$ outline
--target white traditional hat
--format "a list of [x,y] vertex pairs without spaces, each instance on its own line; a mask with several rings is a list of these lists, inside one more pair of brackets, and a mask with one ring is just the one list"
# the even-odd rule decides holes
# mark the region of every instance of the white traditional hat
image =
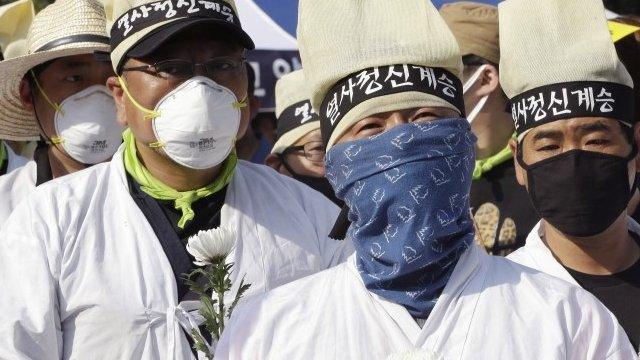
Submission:
[[0,49],[5,60],[9,59],[26,54],[26,39],[28,31],[35,15],[34,7],[31,0],[19,0],[0,7]]
[[165,0],[161,1],[145,0],[101,0],[106,10],[112,46],[111,56],[114,69],[118,73],[129,52],[145,41],[145,55],[173,35],[190,26],[202,23],[214,23],[231,36],[236,37],[247,49],[254,49],[254,44],[250,37],[242,29],[234,0],[209,0],[205,1]]
[[291,146],[301,138],[310,132],[320,128],[320,121],[319,117],[312,107],[309,98],[307,85],[302,70],[297,70],[282,77],[276,84],[276,115],[278,119],[277,132],[277,140],[272,149],[271,153],[282,153],[286,148]]
[[425,106],[444,107],[452,109],[464,116],[464,107],[460,79],[462,64],[460,53],[456,40],[437,10],[429,0],[362,0],[358,1],[332,0],[301,0],[299,4],[298,39],[304,74],[310,90],[311,102],[321,117],[323,137],[328,150],[338,138],[355,123],[363,118],[377,113]]
[[604,117],[616,119],[630,126],[634,121],[633,80],[619,59],[608,28],[602,0],[506,0],[499,5],[499,19],[501,52],[500,77],[501,85],[512,104],[512,114],[519,140],[533,127],[563,119],[582,117]]
[[96,0],[58,0],[44,9],[34,18],[26,40],[26,55],[21,56],[0,62],[0,138],[19,141],[39,140],[39,129],[33,112],[29,111],[22,106],[19,96],[20,83],[27,72],[36,66],[58,58],[82,54],[88,54],[97,51],[108,51],[109,40],[105,31],[106,25],[106,20],[103,8]]

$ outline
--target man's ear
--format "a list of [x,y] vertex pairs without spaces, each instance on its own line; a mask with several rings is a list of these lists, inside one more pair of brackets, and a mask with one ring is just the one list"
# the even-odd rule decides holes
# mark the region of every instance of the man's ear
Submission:
[[30,83],[24,76],[20,83],[19,90],[19,94],[21,103],[24,108],[33,112],[34,111],[33,96],[33,90]]
[[489,64],[484,67],[480,76],[479,80],[480,87],[477,89],[476,94],[477,96],[482,97],[486,95],[490,95],[496,91],[500,86],[498,69],[494,66]]
[[125,99],[126,95],[119,81],[118,77],[112,76],[107,79],[107,87],[111,92],[115,102],[117,114],[117,121],[122,127],[127,126],[127,122],[125,106]]
[[520,165],[517,160],[518,143],[517,143],[516,139],[509,139],[509,147],[513,155],[513,158],[516,175],[517,182],[522,186],[527,186],[527,177],[526,172]]
[[283,173],[279,170],[283,167],[280,158],[275,154],[270,154],[266,157],[265,161],[265,165],[266,165],[272,168],[278,172]]

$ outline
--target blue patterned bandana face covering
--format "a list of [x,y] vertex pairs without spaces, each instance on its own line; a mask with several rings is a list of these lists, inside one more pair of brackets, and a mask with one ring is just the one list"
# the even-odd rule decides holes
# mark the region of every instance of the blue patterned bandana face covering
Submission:
[[356,249],[358,270],[367,288],[380,296],[405,307],[413,317],[426,319],[448,281],[459,258],[470,246],[474,238],[474,227],[469,212],[469,195],[475,161],[475,138],[466,119],[458,118],[400,125],[376,136],[336,145],[326,155],[326,176],[336,191],[337,196],[346,202],[350,209],[349,218],[352,224],[348,231]]

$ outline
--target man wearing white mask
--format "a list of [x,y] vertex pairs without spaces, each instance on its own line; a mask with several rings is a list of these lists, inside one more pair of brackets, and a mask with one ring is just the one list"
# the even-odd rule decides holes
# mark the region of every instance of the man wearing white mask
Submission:
[[[10,59],[19,56],[24,55],[27,32],[35,14],[33,3],[29,0],[20,0],[6,5],[0,6],[0,60]],[[0,176],[4,175],[16,169],[25,165],[29,160],[17,154],[11,146],[16,144],[14,141],[12,145],[5,139],[9,136],[5,135],[4,141],[0,139]],[[3,220],[0,220],[1,225]]]
[[462,62],[455,39],[433,5],[425,0],[384,1],[302,0],[299,6],[298,38],[305,76],[310,86],[312,103],[321,117],[323,139],[327,145],[326,174],[338,196],[349,205],[350,228],[347,233],[357,251],[344,264],[273,290],[239,310],[219,344],[215,359],[323,359],[517,359],[628,360],[636,356],[614,316],[588,292],[500,257],[490,256],[474,242],[474,228],[468,201],[474,162],[475,140],[464,114],[461,74]]
[[109,160],[120,144],[122,128],[115,120],[115,105],[105,84],[108,77],[113,75],[109,62],[97,60],[94,52],[108,50],[109,39],[105,31],[106,23],[103,10],[96,1],[80,1],[62,0],[46,8],[35,17],[25,44],[25,55],[0,61],[0,138],[21,141],[41,139],[33,160],[21,168],[0,178],[0,193],[2,197],[0,204],[0,228],[12,211],[35,187],[48,181],[83,169],[94,164]]
[[477,136],[476,154],[477,158],[474,173],[470,200],[479,233],[479,239],[488,251],[493,254],[506,255],[524,244],[527,235],[539,218],[529,201],[526,191],[517,183],[511,150],[507,144],[515,131],[510,115],[508,100],[499,83],[499,64],[500,58],[498,29],[498,9],[494,6],[472,2],[462,1],[444,5],[439,11],[452,31],[460,47],[464,66],[463,73],[465,106],[473,133]]
[[[321,194],[265,166],[237,160],[233,144],[248,125],[247,88],[244,53],[254,45],[240,25],[234,1],[185,2],[180,0],[154,1],[142,0],[105,2],[111,25],[112,64],[118,76],[109,78],[108,85],[116,102],[118,121],[127,125],[123,144],[111,161],[40,187],[17,208],[0,235],[0,288],[11,290],[0,292],[0,358],[57,358],[188,359],[194,357],[189,341],[196,319],[189,313],[191,294],[183,276],[195,267],[185,247],[189,237],[205,229],[224,228],[235,235],[235,246],[226,261],[234,264],[227,304],[231,304],[242,278],[251,285],[244,299],[338,264],[352,252],[351,243],[331,240],[327,236],[339,210]],[[28,274],[21,271],[24,263],[31,264]]]

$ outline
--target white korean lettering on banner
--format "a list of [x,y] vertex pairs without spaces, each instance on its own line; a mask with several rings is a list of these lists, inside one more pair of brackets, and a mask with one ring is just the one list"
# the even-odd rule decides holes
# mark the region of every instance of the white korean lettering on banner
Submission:
[[603,87],[599,93],[596,97],[595,101],[602,104],[600,104],[600,111],[604,113],[614,112],[613,111],[613,105],[615,101],[612,97],[612,93],[605,91],[607,90]]
[[556,97],[556,91],[552,91],[550,96],[550,100],[546,110],[551,110],[554,117],[555,116],[569,114],[572,112],[568,107],[569,103],[568,102],[568,92],[566,88],[563,88],[561,92],[562,95],[560,99]]
[[441,74],[443,75],[438,78],[438,83],[443,86],[442,93],[447,96],[453,98],[455,98],[455,88],[453,80],[452,80],[445,74]]
[[196,7],[196,1],[194,0],[188,0],[190,1],[182,0],[178,0],[177,7],[178,8],[184,7],[188,7],[190,8],[186,11],[189,13],[196,13],[200,11],[199,7]]
[[528,113],[534,117],[534,121],[539,121],[545,118],[547,114],[544,108],[545,103],[543,94],[539,93],[537,97],[536,96],[532,96],[527,99],[528,103],[527,109]]
[[330,122],[332,126],[336,123],[341,114],[339,110],[338,98],[338,94],[334,93],[332,98],[328,104],[327,107],[325,115],[327,119],[329,119]]
[[578,106],[583,106],[587,111],[592,112],[594,109],[595,104],[594,100],[593,89],[590,87],[586,87],[581,90],[572,91],[571,94],[577,96],[579,102]]
[[234,22],[234,16],[233,9],[226,5],[211,1],[201,0],[166,0],[153,2],[145,5],[138,6],[122,16],[117,22],[117,29],[124,29],[123,36],[126,37],[131,31],[135,22],[139,19],[144,18],[148,18],[151,12],[164,12],[164,18],[169,19],[174,17],[178,14],[177,9],[187,8],[186,12],[189,14],[199,13],[202,9],[208,10],[212,10],[224,16],[228,22]]
[[383,85],[378,81],[380,73],[378,68],[375,68],[370,71],[365,70],[358,74],[357,77],[358,80],[356,84],[362,90],[366,85],[365,95],[371,95],[383,89]]
[[177,13],[174,8],[173,3],[171,0],[164,0],[166,1],[161,1],[152,3],[149,5],[154,6],[154,11],[165,11],[165,18],[169,19],[170,18],[174,17]]
[[349,103],[353,102],[354,88],[356,84],[354,82],[353,78],[349,78],[347,81],[347,84],[343,85],[341,89],[341,95],[340,99],[339,104],[342,104],[343,101],[346,95],[349,97]]
[[418,70],[420,74],[420,81],[424,83],[426,79],[427,83],[428,87],[429,87],[435,90],[437,86],[437,82],[435,74],[433,69],[428,67],[415,66],[411,67]]
[[[523,99],[512,105],[512,117],[518,120],[515,122],[516,130],[520,127],[519,126],[527,123],[527,110],[526,101],[527,100]],[[520,121],[520,120],[522,116],[522,121]]]
[[[402,65],[402,72],[396,72],[395,69],[396,66],[390,66],[388,69],[388,74],[383,82],[387,83],[390,79],[391,81],[390,83],[392,88],[396,88],[408,86],[413,86],[413,82],[408,81],[409,79],[409,69],[407,65]],[[400,79],[401,82],[399,82],[395,79],[392,79],[392,77],[396,77]]]
[[295,110],[295,116],[298,117],[302,116],[302,119],[300,120],[300,124],[303,124],[313,119],[314,118],[310,115],[312,114],[312,110],[311,106],[309,102],[305,102],[302,106],[297,107]]

